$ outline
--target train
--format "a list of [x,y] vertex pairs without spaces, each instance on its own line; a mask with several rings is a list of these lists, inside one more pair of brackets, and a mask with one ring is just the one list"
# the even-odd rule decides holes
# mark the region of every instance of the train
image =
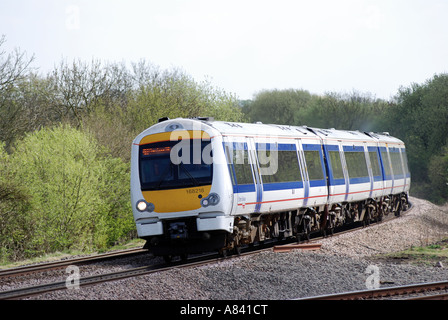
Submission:
[[411,179],[404,142],[386,132],[379,133],[272,124],[217,121],[208,117],[192,118],[160,118],[159,122],[140,133],[132,142],[130,188],[134,220],[139,238],[146,240],[145,247],[156,256],[162,256],[168,261],[175,256],[185,257],[189,254],[216,251],[224,255],[230,252],[239,252],[243,247],[264,243],[268,240],[295,238],[299,241],[308,239],[312,233],[332,234],[335,229],[357,222],[365,224],[381,220],[389,214],[399,215],[409,207],[408,197]]

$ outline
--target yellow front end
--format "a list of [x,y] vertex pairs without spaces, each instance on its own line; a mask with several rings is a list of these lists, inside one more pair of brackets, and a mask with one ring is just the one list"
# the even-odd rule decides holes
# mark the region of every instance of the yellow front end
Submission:
[[142,193],[146,202],[154,204],[154,211],[158,213],[166,213],[187,211],[196,210],[201,208],[201,199],[206,198],[209,194],[211,189],[211,185],[204,186],[176,189],[149,191],[143,191]]

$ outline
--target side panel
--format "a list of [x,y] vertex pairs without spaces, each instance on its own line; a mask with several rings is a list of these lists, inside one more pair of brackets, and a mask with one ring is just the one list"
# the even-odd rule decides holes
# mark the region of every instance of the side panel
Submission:
[[235,139],[230,137],[224,137],[224,146],[225,150],[228,163],[229,172],[232,179],[233,193],[234,200],[232,214],[237,215],[246,215],[255,212],[257,204],[257,191],[251,158],[252,158],[249,154],[249,148],[247,140],[244,138]]
[[305,193],[306,201],[303,205],[310,207],[324,205],[327,203],[328,191],[326,180],[326,170],[323,155],[323,148],[321,143],[311,143],[309,141],[302,143],[303,158],[305,161],[305,188],[308,188],[308,196]]
[[393,185],[392,194],[396,194],[404,192],[406,187],[406,176],[401,156],[400,148],[394,146],[388,148],[389,154],[391,160],[393,179]]
[[405,185],[404,192],[408,192],[410,188],[411,179],[411,175],[409,169],[407,157],[406,150],[403,145],[403,147],[399,150],[401,151],[401,155],[403,166],[405,173]]
[[346,201],[350,202],[363,200],[368,198],[370,194],[371,188],[371,183],[367,165],[365,148],[364,145],[344,145],[343,147],[345,159],[347,165],[347,169],[349,177],[349,189],[346,196]]
[[383,192],[384,184],[381,170],[380,166],[380,162],[378,146],[368,146],[367,149],[368,154],[368,158],[369,174],[371,178],[371,191],[369,197],[372,198],[377,198],[382,196]]
[[273,144],[260,141],[256,144],[261,177],[263,185],[263,199],[261,207],[261,212],[271,212],[291,210],[297,209],[303,205],[304,195],[304,191],[301,171],[297,151],[297,146],[294,140],[287,140],[283,141],[279,138],[278,143]]
[[324,151],[326,156],[328,169],[329,195],[328,203],[337,203],[345,201],[346,194],[348,186],[348,177],[344,168],[345,166],[342,160],[342,147],[340,143],[336,144],[333,141],[333,144],[324,145]]
[[383,196],[388,195],[392,193],[392,191],[394,183],[392,174],[392,170],[387,144],[382,144],[384,145],[380,145],[379,149],[380,163],[382,172],[383,182]]

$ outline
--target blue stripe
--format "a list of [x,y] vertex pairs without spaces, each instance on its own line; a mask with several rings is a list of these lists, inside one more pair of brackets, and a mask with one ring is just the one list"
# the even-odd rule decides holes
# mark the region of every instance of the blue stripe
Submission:
[[370,177],[362,177],[358,178],[352,178],[348,179],[350,180],[350,184],[357,184],[370,182]]
[[272,150],[275,151],[296,151],[296,145],[294,144],[270,144],[260,143],[256,143],[256,148],[257,150],[268,151]]
[[343,146],[344,153],[345,152],[364,152],[364,147],[362,146]]
[[263,184],[264,190],[265,191],[284,190],[290,189],[294,189],[303,188],[303,182],[282,182],[278,183],[267,183]]
[[257,202],[255,207],[255,211],[256,213],[260,212],[261,204],[263,199],[262,195],[263,191],[261,183],[260,183],[258,175],[256,175],[256,179],[257,185],[256,184],[257,198]]
[[233,189],[234,193],[240,193],[251,192],[255,192],[255,185],[253,184],[249,184],[245,185],[239,185],[233,186]]
[[303,150],[306,151],[320,151],[322,147],[320,144],[303,144]]
[[310,183],[310,187],[313,187],[326,186],[326,184],[325,180],[311,180]]
[[339,146],[337,145],[324,145],[325,148],[329,151],[339,151]]
[[374,176],[374,181],[383,181],[383,180],[382,176]]
[[345,179],[332,179],[331,177],[330,181],[330,185],[332,186],[339,185],[344,185],[345,183]]
[[246,142],[233,142],[231,143],[226,143],[230,146],[235,150],[248,150],[248,146]]

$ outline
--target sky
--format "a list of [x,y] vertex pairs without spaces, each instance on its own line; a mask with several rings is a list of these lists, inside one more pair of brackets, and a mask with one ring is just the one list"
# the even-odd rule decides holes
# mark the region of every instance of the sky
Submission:
[[63,60],[79,59],[88,62],[95,58],[107,62],[137,62],[144,59],[165,69],[181,68],[199,82],[208,79],[215,86],[242,99],[253,99],[255,94],[262,90],[303,89],[315,94],[330,92],[349,93],[355,91],[371,94],[377,98],[390,99],[396,94],[401,86],[407,87],[414,83],[423,83],[437,74],[448,72],[448,0],[271,0],[220,0],[27,0],[0,0],[0,35],[6,35],[6,42],[1,49],[9,53],[16,48],[36,57],[33,66],[45,75]]

